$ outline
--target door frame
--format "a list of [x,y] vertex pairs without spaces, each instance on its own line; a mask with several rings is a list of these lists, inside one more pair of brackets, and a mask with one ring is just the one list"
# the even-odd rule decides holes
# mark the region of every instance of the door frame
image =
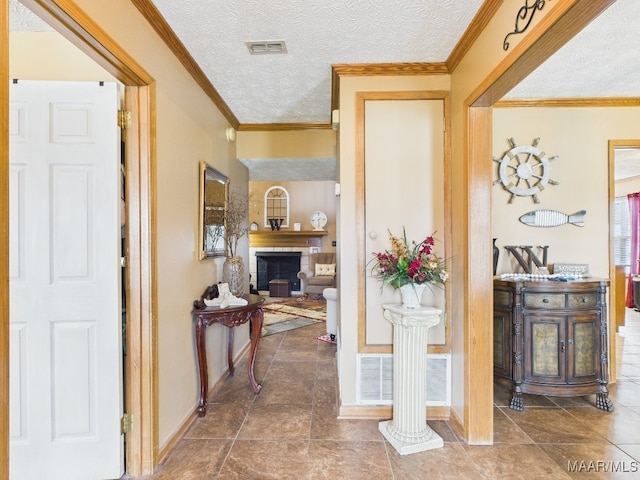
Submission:
[[[130,475],[151,474],[157,462],[158,441],[157,394],[157,343],[154,319],[157,310],[155,254],[156,221],[155,214],[155,80],[91,19],[70,0],[20,0],[24,5],[52,26],[61,34],[118,80],[125,85],[125,109],[132,111],[132,126],[122,131],[126,149],[126,243],[127,271],[125,288],[127,299],[127,320],[125,376],[125,411],[134,416],[135,428],[127,434],[125,443],[126,473]],[[8,477],[9,451],[9,388],[8,384],[9,364],[9,295],[8,256],[1,256],[0,261],[0,280],[5,288],[0,289],[0,405],[6,414],[0,416],[0,463],[3,467],[0,477]],[[6,252],[8,248],[8,130],[9,78],[8,55],[9,32],[7,14],[4,21],[0,26],[1,50],[0,79],[3,83],[0,92],[0,153],[0,185],[5,193],[0,199],[0,246]],[[8,13],[8,0],[0,0],[0,8]]]
[[492,237],[491,217],[485,210],[491,199],[493,168],[488,159],[492,158],[492,106],[612,4],[616,0],[565,0],[554,4],[549,11],[483,80],[464,101],[463,120],[462,173],[465,188],[460,192],[463,197],[462,231],[464,258],[464,352],[464,419],[452,418],[470,444],[493,444],[493,288],[491,259]]
[[618,148],[640,148],[640,139],[611,139],[608,143],[608,153],[609,175],[608,187],[609,201],[609,277],[610,281],[609,296],[609,316],[608,320],[609,328],[609,381],[612,383],[617,381],[617,362],[615,361],[617,357],[617,328],[620,320],[616,314],[616,307],[620,301],[624,302],[625,298],[619,299],[618,294],[616,268],[614,254],[614,242],[615,220],[614,215],[615,187],[615,150]]

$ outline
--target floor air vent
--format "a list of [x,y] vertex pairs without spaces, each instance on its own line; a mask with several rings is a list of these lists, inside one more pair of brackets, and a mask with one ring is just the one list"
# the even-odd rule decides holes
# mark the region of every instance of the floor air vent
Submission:
[[[393,387],[393,356],[389,354],[363,354],[358,356],[357,400],[358,404],[369,405],[392,405]],[[426,406],[450,406],[450,383],[451,379],[450,362],[450,354],[428,354],[426,362],[427,376],[426,388],[427,397]]]

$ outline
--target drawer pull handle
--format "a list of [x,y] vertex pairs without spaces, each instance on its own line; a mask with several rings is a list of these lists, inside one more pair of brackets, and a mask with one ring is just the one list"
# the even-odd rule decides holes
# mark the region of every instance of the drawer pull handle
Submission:
[[586,297],[582,297],[582,301],[583,303],[587,303],[587,299]]
[[549,303],[549,299],[547,298],[543,298],[542,302],[545,303]]

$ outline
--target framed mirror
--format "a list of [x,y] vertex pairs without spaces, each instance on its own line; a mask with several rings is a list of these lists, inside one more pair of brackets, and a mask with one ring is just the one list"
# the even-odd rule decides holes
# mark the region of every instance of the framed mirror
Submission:
[[229,181],[227,177],[203,161],[200,164],[200,173],[199,177],[200,187],[200,210],[199,233],[199,258],[225,256],[225,214],[227,206],[228,190]]

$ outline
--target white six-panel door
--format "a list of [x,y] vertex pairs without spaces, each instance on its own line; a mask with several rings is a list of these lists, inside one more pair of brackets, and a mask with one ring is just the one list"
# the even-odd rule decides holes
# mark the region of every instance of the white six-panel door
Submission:
[[10,86],[10,346],[10,471],[12,480],[59,479],[97,480],[119,478],[123,472],[123,445],[119,422],[122,412],[122,352],[121,348],[119,180],[119,134],[117,125],[118,89],[114,83],[48,82],[20,81]]

